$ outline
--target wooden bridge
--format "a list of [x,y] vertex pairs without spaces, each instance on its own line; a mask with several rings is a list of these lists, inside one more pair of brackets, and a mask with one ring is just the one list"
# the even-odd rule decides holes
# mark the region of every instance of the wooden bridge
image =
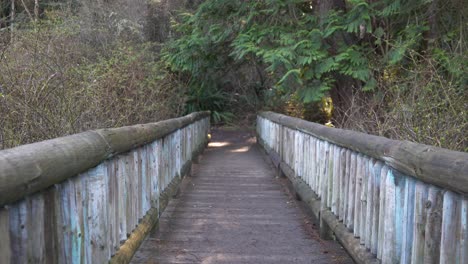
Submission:
[[201,155],[208,143],[209,113],[202,112],[156,123],[111,129],[101,129],[0,151],[0,263],[309,263],[394,263],[468,263],[468,154],[434,147],[332,128],[269,112],[258,114],[256,136],[247,132],[215,131],[206,151]]

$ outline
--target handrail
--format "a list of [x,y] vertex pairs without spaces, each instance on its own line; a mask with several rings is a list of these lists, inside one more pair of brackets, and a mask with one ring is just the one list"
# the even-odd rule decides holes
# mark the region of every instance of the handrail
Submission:
[[153,123],[116,128],[94,130],[68,136],[25,145],[6,150],[0,151],[0,207],[18,200],[30,194],[37,192],[96,166],[105,160],[116,155],[130,150],[163,137],[196,121],[208,117],[210,112],[196,112],[183,117]]
[[393,140],[384,137],[376,136],[354,131],[327,127],[316,123],[308,122],[304,120],[272,112],[262,112],[258,115],[282,125],[309,134],[318,138],[372,157],[385,162],[389,166],[394,168],[407,175],[415,177],[423,181],[446,188],[458,193],[464,194],[468,194],[468,153],[455,151],[406,141]]
[[192,163],[197,161],[207,144],[210,116],[210,112],[199,112],[182,117],[154,123],[117,128],[95,130],[0,151],[0,241],[0,263],[129,263],[133,255],[144,239],[157,224],[159,217],[177,191],[183,178],[190,174]]
[[287,176],[291,182],[298,197],[310,207],[318,223],[320,236],[326,239],[334,237],[338,239],[357,263],[405,263],[409,262],[440,263],[468,263],[467,231],[468,191],[468,154],[404,141],[399,141],[352,131],[330,128],[310,122],[270,112],[262,112],[257,117],[257,140],[266,151],[281,174]]

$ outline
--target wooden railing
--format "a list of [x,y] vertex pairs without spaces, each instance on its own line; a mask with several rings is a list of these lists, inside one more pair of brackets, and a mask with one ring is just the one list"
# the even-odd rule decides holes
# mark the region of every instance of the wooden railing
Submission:
[[468,161],[468,153],[458,152],[405,141],[398,141],[351,131],[331,128],[299,119],[270,112],[263,112],[258,115],[257,122],[258,141],[269,153],[273,162],[292,182],[298,195],[311,207],[319,223],[321,236],[327,238],[336,237],[358,263],[468,263]]
[[104,263],[110,261],[116,263],[127,263],[145,236],[155,225],[161,212],[176,189],[182,177],[190,172],[191,162],[206,146],[209,126],[209,112],[200,112],[183,117],[155,123],[111,129],[96,130],[0,151],[0,263]]

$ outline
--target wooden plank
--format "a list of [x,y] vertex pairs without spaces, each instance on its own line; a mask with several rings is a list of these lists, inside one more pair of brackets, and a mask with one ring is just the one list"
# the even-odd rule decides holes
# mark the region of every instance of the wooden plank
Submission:
[[414,240],[413,241],[414,223],[414,214],[416,210],[414,209],[415,203],[415,186],[416,182],[415,182],[414,178],[408,177],[405,183],[404,200],[404,204],[403,208],[404,212],[403,219],[403,229],[402,233],[403,239],[402,239],[401,263],[411,263],[412,253],[412,247]]
[[362,166],[361,172],[362,170],[362,175],[361,194],[359,198],[361,206],[360,211],[360,218],[359,216],[360,223],[359,227],[360,227],[359,233],[360,237],[360,243],[361,245],[365,245],[366,239],[366,229],[367,217],[366,219],[367,213],[367,199],[368,179],[368,175],[369,171],[368,168],[369,158],[365,156],[363,156],[361,167]]
[[323,210],[328,209],[328,205],[329,181],[329,172],[328,174],[329,168],[328,164],[329,162],[329,153],[330,155],[329,148],[329,143],[325,141],[324,143],[323,141],[323,158],[321,162],[322,162],[322,188],[321,205],[321,209]]
[[323,185],[324,187],[323,180],[324,158],[325,154],[324,149],[324,141],[319,140],[321,141],[318,142],[319,146],[318,144],[319,151],[317,155],[317,159],[318,169],[317,173],[318,177],[318,186],[317,184],[318,195],[322,200],[323,198]]
[[149,155],[150,163],[150,170],[149,175],[150,173],[151,187],[151,195],[150,193],[151,201],[151,207],[156,208],[158,208],[159,190],[159,175],[158,152],[159,148],[157,140],[150,145],[150,151]]
[[373,167],[374,167],[375,159],[367,159],[366,170],[367,177],[366,204],[365,227],[365,245],[367,249],[371,250],[372,240],[372,226],[374,217],[374,200],[373,195],[374,197],[375,176]]
[[10,218],[9,213],[10,215],[10,209],[5,207],[4,208],[0,208],[0,241],[2,241],[2,243],[0,243],[0,263],[10,263],[11,261],[12,256],[11,255],[12,251],[10,249],[10,243],[11,245],[10,236],[10,231],[9,233],[10,225]]
[[380,183],[380,196],[379,209],[380,207],[379,213],[378,236],[378,246],[377,257],[378,259],[382,259],[384,248],[385,231],[386,213],[386,191],[388,172],[389,169],[388,166],[384,165],[381,170]]
[[342,221],[345,219],[346,201],[347,197],[346,194],[347,180],[346,176],[347,150],[343,148],[340,148],[339,171],[340,183],[340,187],[339,191],[340,195],[339,202],[340,202],[339,211],[339,220]]
[[396,252],[396,229],[395,223],[396,217],[395,213],[396,197],[395,178],[392,170],[388,170],[387,177],[385,183],[385,218],[384,227],[383,244],[382,259],[382,263],[398,263],[398,258]]
[[460,243],[461,241],[460,236],[461,202],[461,197],[453,192],[448,191],[444,194],[443,203],[443,212],[442,221],[441,240],[440,263],[460,263]]
[[405,221],[404,218],[404,211],[405,193],[406,181],[407,177],[398,172],[399,171],[391,170],[394,176],[395,184],[395,252],[397,261],[401,261],[403,238],[403,225]]
[[426,205],[426,216],[425,237],[424,254],[424,258],[423,263],[431,264],[435,264],[439,263],[440,259],[440,251],[441,229],[442,220],[443,202],[443,195],[444,191],[434,186],[430,186],[428,192],[428,202]]
[[332,176],[333,174],[332,189],[332,199],[331,208],[333,213],[338,216],[339,214],[339,200],[340,194],[339,196],[340,183],[339,179],[340,179],[339,171],[340,159],[339,161],[340,155],[340,150],[338,146],[332,144],[333,148],[333,157],[332,155],[333,163],[333,171]]
[[111,256],[118,249],[120,245],[119,229],[119,193],[118,170],[118,159],[113,159],[106,163],[107,167],[108,181],[109,182],[107,191],[109,196],[109,204],[108,208],[109,226],[110,232],[109,236],[110,240],[110,250]]
[[126,212],[125,210],[126,228],[126,239],[128,238],[135,226],[134,220],[133,216],[135,212],[134,204],[135,190],[134,174],[133,159],[134,161],[133,153],[129,152],[128,155],[125,155],[125,169],[124,173],[125,181],[125,187],[126,197],[125,204]]
[[86,181],[87,191],[87,213],[88,211],[87,223],[89,238],[88,250],[86,250],[86,259],[88,263],[97,262],[102,262],[108,260],[108,251],[107,247],[108,245],[105,234],[108,234],[107,221],[107,217],[105,207],[107,206],[106,183],[105,173],[106,174],[106,167],[102,164],[94,169],[89,171]]
[[351,155],[352,151],[348,149],[346,149],[345,156],[345,164],[346,162],[345,168],[344,191],[343,212],[344,213],[343,218],[343,223],[344,223],[346,227],[348,227],[347,223],[349,218],[348,214],[349,200],[349,190],[351,182],[350,176],[351,166]]
[[386,162],[387,164],[406,175],[413,176],[420,180],[437,185],[462,194],[468,194],[468,153],[453,151],[432,146],[414,143],[407,141],[399,141],[348,130],[332,128],[279,114],[268,112],[262,112],[260,115],[275,122],[294,129],[303,131],[323,140],[342,146]]
[[363,180],[362,178],[363,174],[363,157],[362,153],[357,155],[356,166],[356,173],[354,201],[354,221],[353,219],[354,224],[353,233],[355,237],[360,237],[361,223],[361,218],[360,220],[361,214],[361,196]]
[[372,168],[373,172],[374,183],[372,199],[372,203],[373,207],[372,211],[373,216],[372,221],[372,228],[371,235],[372,233],[371,241],[371,245],[370,249],[371,253],[377,255],[378,249],[379,236],[381,236],[379,223],[380,223],[381,210],[380,205],[381,198],[380,197],[382,192],[381,187],[381,173],[383,166],[383,162],[377,161]]
[[10,207],[9,214],[9,224],[10,222],[9,232],[11,247],[11,263],[27,263],[28,234],[27,233],[27,201],[23,199]]
[[69,231],[69,223],[71,222],[70,207],[70,202],[71,196],[70,185],[68,181],[57,186],[57,196],[55,197],[58,210],[56,216],[55,228],[57,229],[58,241],[58,250],[59,248],[58,262],[63,263],[68,262],[71,257],[71,240]]
[[74,263],[81,263],[82,251],[82,241],[81,224],[82,220],[81,197],[80,198],[81,193],[79,181],[77,180],[78,176],[74,178],[70,179],[69,178],[68,183],[70,187],[70,194],[71,194],[69,203],[70,207],[70,233],[70,250],[69,255],[70,257],[69,262]]
[[462,201],[461,210],[461,221],[460,232],[459,232],[461,237],[460,246],[460,263],[468,263],[468,199],[464,198]]
[[45,204],[44,213],[44,237],[45,235],[44,241],[48,241],[45,244],[46,258],[45,263],[57,263],[59,254],[57,248],[58,240],[58,236],[56,228],[56,215],[60,209],[56,210],[56,204],[55,199],[58,190],[57,186],[55,186],[47,190],[44,194],[44,206]]
[[322,155],[321,152],[320,146],[321,146],[320,140],[316,139],[315,142],[316,143],[315,150],[316,152],[314,164],[315,164],[314,171],[314,179],[315,185],[314,189],[317,195],[320,197],[320,156]]
[[349,180],[348,199],[348,207],[347,220],[346,225],[348,229],[353,230],[354,228],[355,201],[356,181],[357,177],[356,173],[357,161],[357,154],[354,152],[351,153],[350,162]]
[[328,149],[327,158],[327,162],[325,163],[327,166],[327,181],[328,179],[327,186],[327,208],[331,208],[332,204],[333,188],[334,181],[333,183],[333,166],[334,168],[333,161],[334,151],[333,144],[331,144],[327,143],[327,151]]
[[127,225],[126,221],[127,221],[126,215],[127,209],[126,203],[128,194],[126,185],[127,185],[125,174],[126,158],[124,155],[120,155],[118,158],[117,176],[118,182],[118,202],[119,224],[119,242],[121,243],[127,239]]
[[30,212],[28,212],[28,227],[27,225],[28,233],[28,261],[31,263],[44,263],[46,254],[45,249],[45,244],[46,242],[44,236],[44,199],[43,194],[39,193],[39,194],[33,196],[27,201],[30,203],[29,208]]

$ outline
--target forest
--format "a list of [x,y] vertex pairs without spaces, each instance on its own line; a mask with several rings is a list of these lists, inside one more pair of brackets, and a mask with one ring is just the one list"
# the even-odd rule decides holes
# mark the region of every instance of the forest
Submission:
[[468,88],[467,6],[462,0],[317,0],[313,1],[295,0],[54,0],[2,0],[0,6],[0,149],[104,127],[115,127],[161,120],[201,110],[211,110],[213,123],[226,126],[252,126],[258,111],[270,110],[335,127],[354,130],[400,140],[405,140],[468,152]]

